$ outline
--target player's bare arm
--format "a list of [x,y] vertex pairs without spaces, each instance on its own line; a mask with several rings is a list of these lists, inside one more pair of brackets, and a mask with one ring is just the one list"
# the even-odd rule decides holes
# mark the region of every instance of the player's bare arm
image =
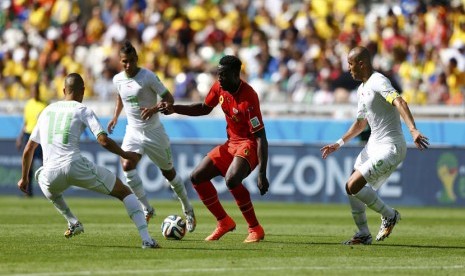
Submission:
[[[354,122],[349,129],[341,138],[344,143],[347,142],[358,135],[366,128],[367,124],[367,120],[365,119],[359,119],[355,121]],[[337,142],[327,145],[326,145],[320,149],[321,154],[323,159],[326,159],[328,155],[334,152],[340,148],[342,146]]]
[[209,114],[213,109],[213,107],[208,106],[203,103],[196,103],[189,105],[174,105],[167,103],[165,103],[160,105],[159,109],[163,114],[167,115],[175,113],[183,115],[192,116],[201,116]]
[[110,138],[104,133],[101,133],[97,138],[98,143],[103,147],[109,151],[120,156],[125,159],[128,160],[137,162],[140,158],[140,155],[136,153],[124,151],[121,148],[114,140]]
[[268,154],[268,141],[267,141],[265,129],[262,129],[255,133],[258,149],[257,147],[258,162],[259,160],[258,168],[259,172],[258,173],[257,186],[260,191],[260,195],[265,195],[269,188],[269,182],[266,175],[267,170]]
[[119,116],[123,108],[123,103],[120,95],[117,95],[117,101],[116,99],[115,109],[113,117],[109,122],[107,126],[107,129],[108,133],[112,134],[115,126],[116,126]]
[[421,150],[426,149],[428,148],[429,144],[428,138],[421,133],[420,132],[416,127],[415,122],[407,103],[402,97],[398,97],[393,101],[393,105],[397,108],[401,116],[408,128],[412,136],[414,142],[417,148]]
[[27,193],[27,188],[29,184],[29,175],[28,177],[29,171],[31,166],[34,153],[34,152],[38,145],[39,144],[31,140],[29,140],[25,147],[23,154],[22,161],[22,172],[21,179],[17,182],[18,187],[22,192]]
[[160,102],[154,106],[150,107],[142,107],[140,108],[141,112],[141,117],[143,120],[147,120],[151,118],[154,114],[161,111],[160,109],[167,105],[171,105],[174,103],[174,99],[172,95],[169,91],[167,91],[162,98]]

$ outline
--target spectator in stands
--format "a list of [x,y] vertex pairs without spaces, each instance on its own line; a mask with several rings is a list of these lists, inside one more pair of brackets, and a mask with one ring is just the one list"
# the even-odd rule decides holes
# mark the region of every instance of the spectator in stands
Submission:
[[[24,107],[23,124],[19,134],[16,139],[16,146],[18,150],[21,150],[28,142],[32,132],[37,123],[40,113],[44,110],[47,105],[47,103],[41,100],[39,87],[39,83],[35,83],[37,84],[31,86],[30,93],[30,99],[26,103]],[[29,169],[28,174],[29,179],[32,180],[33,178],[33,169],[34,161],[40,162],[41,167],[43,158],[42,153],[42,149],[39,144],[34,151],[32,157],[32,165]],[[33,196],[33,187],[31,182],[25,191],[26,196],[31,197]]]

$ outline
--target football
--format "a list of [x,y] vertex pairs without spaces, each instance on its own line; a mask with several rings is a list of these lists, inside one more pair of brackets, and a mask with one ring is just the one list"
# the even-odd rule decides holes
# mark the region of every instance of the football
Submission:
[[166,238],[164,239],[175,240],[180,240],[185,236],[186,232],[186,223],[183,219],[183,218],[177,215],[168,215],[164,220],[161,225],[161,229],[162,235]]

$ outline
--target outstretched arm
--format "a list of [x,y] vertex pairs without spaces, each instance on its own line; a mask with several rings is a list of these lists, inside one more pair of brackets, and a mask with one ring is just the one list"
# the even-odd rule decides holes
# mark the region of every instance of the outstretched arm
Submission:
[[407,103],[402,97],[398,97],[393,101],[393,105],[396,106],[396,107],[408,128],[412,136],[414,142],[417,148],[421,150],[426,149],[427,149],[429,144],[428,139],[427,137],[420,133],[418,129],[416,127],[414,119],[411,113]]
[[106,133],[101,133],[97,138],[98,143],[103,147],[109,151],[120,156],[121,157],[125,159],[132,160],[137,160],[138,157],[136,153],[124,151],[121,148],[114,140],[108,137]]
[[172,114],[175,113],[183,115],[192,116],[201,116],[209,114],[213,109],[213,107],[208,106],[204,103],[196,103],[189,105],[175,105],[165,102],[161,102],[158,107],[159,111],[166,115]]
[[151,118],[154,114],[160,111],[160,107],[165,105],[169,105],[174,103],[174,99],[172,95],[168,90],[164,95],[161,100],[157,105],[151,107],[145,108],[147,107],[142,107],[140,108],[141,112],[141,117],[143,120],[147,120]]
[[341,138],[338,142],[324,146],[320,150],[322,154],[322,158],[325,159],[330,154],[337,150],[341,147],[343,143],[347,142],[358,135],[366,128],[367,124],[367,120],[365,119],[358,119],[353,123],[349,129]]

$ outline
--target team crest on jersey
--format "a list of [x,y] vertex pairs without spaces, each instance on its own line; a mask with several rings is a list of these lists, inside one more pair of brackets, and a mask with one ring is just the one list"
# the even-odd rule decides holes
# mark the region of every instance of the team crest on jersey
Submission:
[[250,122],[253,128],[258,128],[256,127],[260,126],[260,122],[256,116],[254,117],[251,119],[250,118]]
[[221,95],[219,98],[219,104],[220,102],[221,106],[224,101],[224,97]]
[[247,156],[248,156],[250,152],[249,149],[245,149],[244,151],[244,155]]

